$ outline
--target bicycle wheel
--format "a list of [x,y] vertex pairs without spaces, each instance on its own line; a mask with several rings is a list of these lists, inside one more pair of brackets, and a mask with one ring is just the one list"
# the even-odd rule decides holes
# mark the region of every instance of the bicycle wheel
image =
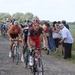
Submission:
[[15,58],[14,49],[14,45],[12,48],[12,53],[13,63]]
[[38,59],[37,68],[37,75],[44,75],[44,70],[42,60],[41,58]]
[[34,61],[33,70],[33,75],[36,75],[37,69],[37,65]]
[[28,61],[29,63],[28,59],[28,55],[26,55],[25,60],[25,66],[27,69],[28,65]]
[[33,75],[36,75],[37,69],[37,64],[35,60],[35,58],[34,56],[33,63],[34,63],[32,67],[32,71]]
[[5,30],[3,30],[2,35],[3,36],[5,36]]
[[19,52],[17,48],[16,49],[16,65],[18,65],[19,59]]

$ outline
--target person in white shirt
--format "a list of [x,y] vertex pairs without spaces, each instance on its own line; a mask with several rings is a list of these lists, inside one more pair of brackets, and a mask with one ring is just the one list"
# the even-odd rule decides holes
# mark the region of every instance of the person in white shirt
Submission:
[[64,58],[63,56],[64,59],[69,58],[71,58],[71,53],[73,41],[73,38],[70,32],[64,25],[65,24],[59,24],[61,30],[62,38],[60,42],[61,43],[63,43],[64,49]]

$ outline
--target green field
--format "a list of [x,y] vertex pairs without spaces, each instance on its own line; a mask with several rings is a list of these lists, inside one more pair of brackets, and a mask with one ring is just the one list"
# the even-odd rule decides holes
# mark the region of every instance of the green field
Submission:
[[[74,42],[72,46],[72,58],[69,58],[64,61],[67,61],[75,64],[75,41]],[[62,51],[60,46],[58,53],[57,51],[57,53],[53,52],[50,52],[50,55],[54,56],[60,60],[63,59],[62,56]],[[70,27],[70,31],[72,35],[74,40],[75,40],[75,31],[75,25],[69,25]]]

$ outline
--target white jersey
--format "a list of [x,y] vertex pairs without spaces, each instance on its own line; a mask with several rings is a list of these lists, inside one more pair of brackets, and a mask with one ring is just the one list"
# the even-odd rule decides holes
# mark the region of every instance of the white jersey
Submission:
[[9,28],[12,24],[13,23],[7,22],[6,24],[6,28],[9,29]]

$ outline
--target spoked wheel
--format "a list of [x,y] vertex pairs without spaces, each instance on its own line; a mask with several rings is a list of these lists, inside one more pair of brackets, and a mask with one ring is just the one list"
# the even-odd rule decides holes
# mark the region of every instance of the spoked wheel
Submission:
[[37,70],[37,75],[44,75],[44,70],[42,60],[41,58],[38,59]]

